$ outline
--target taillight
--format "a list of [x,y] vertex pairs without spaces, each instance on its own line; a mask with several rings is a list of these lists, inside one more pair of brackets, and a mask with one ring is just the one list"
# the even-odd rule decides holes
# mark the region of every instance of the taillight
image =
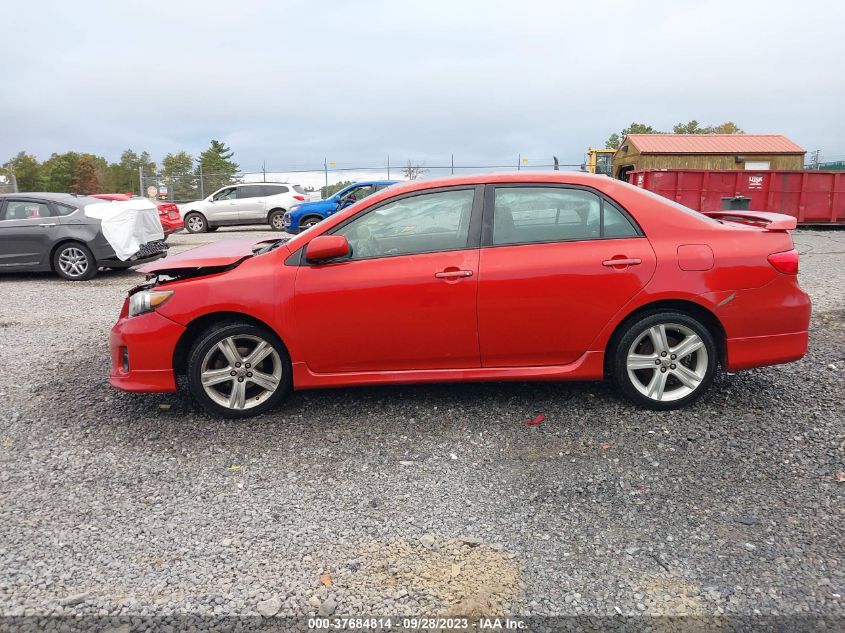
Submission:
[[293,198],[298,201],[305,201],[305,197],[301,195],[294,195]]
[[799,262],[799,255],[796,249],[770,254],[768,258],[769,263],[777,270],[782,273],[794,275],[798,274]]

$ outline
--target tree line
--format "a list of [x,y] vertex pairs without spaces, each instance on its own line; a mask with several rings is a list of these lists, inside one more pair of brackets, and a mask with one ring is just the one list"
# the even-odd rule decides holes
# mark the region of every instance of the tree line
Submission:
[[[745,132],[734,123],[730,121],[717,125],[707,125],[702,127],[697,120],[691,120],[686,123],[681,122],[673,126],[672,133],[679,134],[741,134]],[[659,134],[666,133],[646,124],[634,122],[619,133],[614,133],[610,135],[606,142],[605,147],[610,148],[617,149],[623,138],[629,134]]]
[[[190,199],[199,197],[201,189],[208,193],[235,181],[239,166],[232,159],[234,154],[230,148],[220,141],[212,140],[209,147],[195,158],[186,151],[170,152],[162,159],[160,170],[147,151],[137,152],[131,149],[123,151],[118,161],[110,163],[104,157],[88,153],[70,151],[63,153],[54,153],[46,160],[40,163],[36,156],[22,151],[3,164],[4,168],[15,176],[19,191],[70,192],[80,194],[123,192],[134,192],[146,196],[146,191],[140,191],[139,172],[142,168],[146,175],[156,175],[168,188],[171,195],[177,199]],[[155,183],[155,179],[150,179],[145,185]],[[199,181],[202,176],[203,188]]]

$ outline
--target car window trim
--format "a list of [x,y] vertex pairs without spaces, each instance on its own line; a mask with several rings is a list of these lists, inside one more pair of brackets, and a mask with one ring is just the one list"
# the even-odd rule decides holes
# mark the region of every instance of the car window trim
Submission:
[[422,195],[454,191],[471,190],[474,194],[470,214],[470,219],[466,246],[452,249],[440,249],[428,251],[420,251],[412,253],[399,253],[355,260],[348,258],[344,258],[323,262],[314,263],[306,261],[305,254],[308,243],[304,245],[285,260],[285,265],[300,266],[313,266],[344,262],[367,261],[379,259],[445,252],[453,252],[480,248],[482,215],[485,193],[485,184],[479,184],[475,185],[469,184],[418,190],[386,199],[364,209],[320,235],[331,235],[355,220],[382,207],[397,201]]
[[[492,248],[538,244],[577,242],[646,238],[645,234],[640,226],[627,210],[622,207],[619,203],[607,196],[602,192],[592,187],[582,185],[559,183],[528,182],[510,183],[499,182],[501,183],[489,183],[486,188],[482,218],[481,248]],[[556,239],[551,240],[522,242],[503,244],[493,244],[493,221],[495,202],[495,191],[499,188],[540,188],[579,190],[594,194],[600,199],[600,236],[591,238]],[[612,205],[629,222],[637,235],[631,236],[614,236],[610,237],[604,235],[604,204]]]

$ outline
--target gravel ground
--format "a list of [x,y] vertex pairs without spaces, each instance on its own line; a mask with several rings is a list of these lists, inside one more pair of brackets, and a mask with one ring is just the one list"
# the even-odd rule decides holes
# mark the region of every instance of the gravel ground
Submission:
[[[639,410],[620,400],[603,384],[489,384],[347,389],[295,393],[284,407],[258,418],[237,422],[209,418],[183,394],[129,395],[108,386],[107,336],[125,292],[142,278],[134,271],[103,273],[86,284],[69,284],[47,275],[8,275],[0,280],[0,485],[0,612],[6,616],[130,615],[178,624],[187,614],[200,617],[299,615],[645,615],[822,617],[845,618],[845,533],[842,529],[845,458],[845,231],[801,231],[794,236],[802,257],[801,282],[815,302],[810,353],[801,362],[721,377],[695,408],[664,413]],[[212,235],[176,235],[173,251],[233,235],[278,233],[224,230]],[[523,423],[540,411],[547,420],[534,428]]]

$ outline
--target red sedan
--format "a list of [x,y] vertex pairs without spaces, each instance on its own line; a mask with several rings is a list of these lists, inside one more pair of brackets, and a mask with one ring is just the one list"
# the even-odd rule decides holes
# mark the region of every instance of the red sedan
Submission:
[[[157,208],[165,239],[170,235],[183,229],[184,225],[178,206],[174,203],[167,202],[151,201]],[[132,199],[135,195],[131,193],[122,194],[118,193],[105,194],[93,194],[92,197],[108,200],[114,200],[123,201]]]
[[670,409],[688,404],[708,390],[718,366],[730,371],[794,361],[806,354],[811,304],[797,282],[798,256],[788,231],[796,225],[793,217],[755,212],[698,213],[654,194],[610,178],[579,173],[514,173],[412,181],[370,196],[289,240],[223,240],[142,267],[151,281],[130,291],[111,336],[111,384],[127,391],[175,392],[177,375],[186,375],[190,392],[211,413],[232,417],[254,416],[282,401],[292,389],[391,383],[526,380],[613,380],[628,398],[651,409]]

